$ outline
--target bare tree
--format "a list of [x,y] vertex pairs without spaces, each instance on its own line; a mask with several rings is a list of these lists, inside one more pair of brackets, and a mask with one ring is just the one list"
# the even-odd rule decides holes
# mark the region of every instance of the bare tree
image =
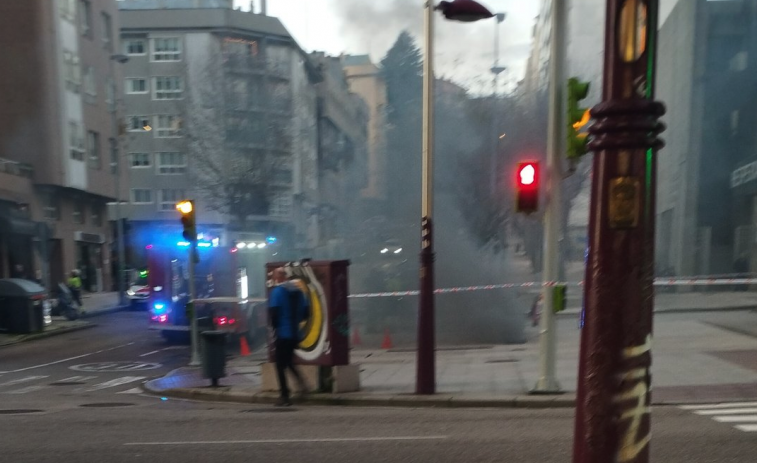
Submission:
[[203,65],[189,69],[190,83],[186,97],[185,130],[192,162],[192,178],[201,197],[209,207],[231,217],[237,224],[244,226],[251,217],[268,215],[269,209],[275,190],[272,186],[276,181],[277,169],[282,161],[271,154],[270,145],[271,140],[291,147],[291,134],[286,131],[284,124],[267,115],[271,100],[266,97],[265,79],[259,74],[230,73],[232,66],[262,64],[264,60],[257,60],[252,56],[241,56],[212,53]]

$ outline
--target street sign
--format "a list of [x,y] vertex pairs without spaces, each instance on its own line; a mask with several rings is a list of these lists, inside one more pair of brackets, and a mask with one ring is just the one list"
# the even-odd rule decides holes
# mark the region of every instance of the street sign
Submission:
[[119,362],[100,362],[76,365],[69,367],[72,370],[90,372],[120,372],[135,371],[150,370],[160,368],[162,365],[158,363],[152,363],[128,361],[123,361]]

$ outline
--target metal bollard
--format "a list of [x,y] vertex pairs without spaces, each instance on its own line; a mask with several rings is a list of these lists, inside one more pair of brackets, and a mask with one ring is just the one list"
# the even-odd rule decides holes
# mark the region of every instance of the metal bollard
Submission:
[[211,379],[211,383],[214,388],[219,386],[218,380],[226,376],[225,368],[226,364],[226,354],[225,350],[227,333],[223,331],[204,331],[201,333],[202,341],[202,359],[201,357],[203,377]]

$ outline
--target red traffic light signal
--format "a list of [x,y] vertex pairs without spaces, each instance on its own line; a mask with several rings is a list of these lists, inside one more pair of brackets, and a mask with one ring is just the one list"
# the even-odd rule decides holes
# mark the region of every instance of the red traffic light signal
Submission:
[[516,171],[516,203],[515,208],[517,212],[529,214],[538,210],[539,190],[539,163],[535,161],[518,163]]

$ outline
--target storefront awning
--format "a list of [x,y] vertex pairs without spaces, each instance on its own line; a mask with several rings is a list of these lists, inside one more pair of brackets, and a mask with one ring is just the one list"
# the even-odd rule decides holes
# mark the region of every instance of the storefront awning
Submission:
[[36,223],[28,219],[12,217],[0,217],[0,234],[12,234],[33,236],[37,234],[37,228]]

